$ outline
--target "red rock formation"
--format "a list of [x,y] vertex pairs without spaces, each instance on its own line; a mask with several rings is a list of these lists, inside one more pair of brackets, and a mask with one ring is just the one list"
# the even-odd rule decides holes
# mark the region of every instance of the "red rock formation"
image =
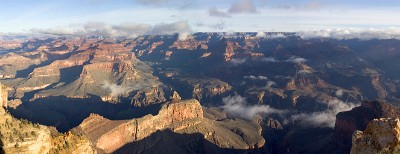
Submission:
[[352,135],[355,130],[365,130],[368,123],[374,119],[381,118],[400,117],[400,110],[393,106],[386,103],[379,101],[375,101],[371,102],[365,101],[367,102],[363,102],[361,106],[355,108],[350,111],[338,113],[336,117],[336,121],[334,129],[333,141],[342,149],[349,153],[352,139]]
[[[131,142],[140,140],[159,130],[168,129],[175,131],[189,127],[200,123],[203,116],[203,111],[200,103],[196,100],[188,100],[175,103],[170,103],[164,104],[158,114],[154,116],[148,115],[141,118],[134,119],[127,121],[122,121],[114,122],[97,115],[91,115],[89,118],[85,119],[79,127],[86,134],[96,143],[96,147],[103,150],[108,153],[111,153],[124,145]],[[114,128],[109,128],[109,124],[115,126]]]
[[207,50],[208,48],[208,46],[202,42],[201,41],[197,41],[193,39],[188,39],[184,41],[180,41],[180,40],[174,42],[169,48],[185,49],[188,50],[195,50],[200,46],[201,49]]
[[389,118],[381,118],[379,119],[374,119],[373,121],[369,122],[365,131],[356,131],[353,136],[351,152],[349,153],[354,154],[379,153],[400,153],[400,120],[397,118],[393,119]]
[[4,107],[5,109],[8,105],[7,106],[8,101],[8,96],[7,87],[4,85],[0,83],[0,108]]
[[17,48],[22,47],[22,42],[18,41],[11,40],[11,41],[4,40],[0,40],[0,48],[9,49],[13,49]]
[[227,45],[225,52],[225,60],[228,61],[230,60],[233,55],[235,55],[235,50],[236,50],[240,47],[238,43],[239,42],[232,42],[228,41],[227,43],[226,41]]

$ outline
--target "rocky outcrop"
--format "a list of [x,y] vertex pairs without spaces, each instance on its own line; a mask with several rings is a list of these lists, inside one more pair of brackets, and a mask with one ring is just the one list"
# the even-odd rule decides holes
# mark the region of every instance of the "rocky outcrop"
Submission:
[[22,42],[21,41],[11,40],[0,40],[0,48],[7,49],[13,49],[18,48],[22,46]]
[[381,101],[365,101],[358,107],[354,108],[350,111],[338,113],[336,117],[336,121],[334,129],[334,133],[332,137],[334,143],[341,147],[335,149],[340,149],[344,152],[349,152],[351,147],[352,137],[353,132],[357,130],[365,130],[368,123],[374,119],[381,118],[393,118],[400,117],[400,110],[397,108],[391,105]]
[[147,88],[137,91],[136,93],[131,100],[131,104],[136,107],[140,107],[147,106],[152,104],[166,101],[165,97],[164,96],[164,92],[158,87],[154,87],[152,88]]
[[175,91],[174,91],[170,98],[171,100],[176,101],[180,101],[181,99],[180,95]]
[[225,52],[225,61],[230,61],[232,56],[236,54],[235,51],[240,47],[238,43],[237,42],[233,42],[227,41],[226,44],[227,44]]
[[8,96],[7,87],[4,85],[0,83],[0,108],[7,108],[8,104]]
[[[262,130],[260,125],[255,122],[239,119],[228,119],[225,114],[217,109],[204,109],[197,100],[185,100],[168,102],[162,105],[157,115],[147,115],[143,117],[127,120],[109,120],[97,114],[93,114],[82,122],[75,130],[81,132],[86,135],[95,146],[102,152],[111,153],[111,152],[122,153],[141,153],[145,151],[156,151],[163,150],[161,145],[166,145],[169,147],[179,147],[174,150],[186,150],[190,149],[195,150],[208,151],[207,153],[223,152],[223,149],[248,150],[255,150],[264,146],[265,141],[261,134]],[[160,132],[169,132],[165,138],[158,136]],[[172,138],[169,133],[175,134]]]
[[[32,101],[40,98],[64,96],[68,98],[97,99],[99,96],[103,102],[120,103],[122,98],[127,100],[131,99],[135,106],[145,106],[152,103],[165,101],[164,95],[158,78],[152,75],[152,69],[146,64],[137,59],[133,52],[130,52],[130,46],[123,43],[113,43],[106,40],[96,41],[88,39],[75,50],[71,52],[69,57],[62,58],[55,55],[60,60],[55,60],[46,65],[35,68],[28,76],[24,78],[7,81],[7,84],[13,87],[10,93],[12,97],[18,99],[24,97],[26,93],[34,91],[33,97],[29,98]],[[59,48],[70,49],[71,44],[76,44],[72,42],[64,42],[60,44],[56,42],[53,44],[47,44],[40,46],[41,49],[50,52],[59,44]],[[0,64],[11,61],[4,58],[0,60]],[[22,61],[29,62],[29,59],[17,60]]]
[[186,77],[177,76],[173,78],[173,81],[184,86],[182,87],[185,87],[185,90],[181,89],[178,90],[181,91],[192,91],[191,95],[192,97],[190,98],[194,98],[198,100],[202,100],[208,98],[218,95],[224,94],[232,89],[232,86],[225,82],[215,78],[206,77],[202,76],[194,77],[188,76],[190,77],[184,76]]
[[394,119],[388,118],[382,118],[380,119],[375,119],[369,123],[364,131],[357,131],[353,133],[352,143],[351,154],[367,154],[390,153],[400,153],[400,121],[398,118]]
[[180,41],[180,40],[174,42],[169,48],[185,49],[188,50],[195,50],[199,48],[200,47],[202,49],[207,50],[208,48],[208,46],[202,42],[194,40],[195,39],[191,38],[184,41]]
[[[37,65],[46,60],[47,60],[47,57],[43,56],[39,58],[38,58],[34,56],[26,55],[23,53],[17,53],[11,52],[4,55],[0,56],[0,64],[1,68],[0,79],[6,79],[15,78],[17,74],[17,72],[22,70],[27,69],[32,65]],[[36,53],[39,54],[43,55],[43,53]]]
[[92,137],[93,141],[96,145],[96,147],[103,150],[108,153],[112,152],[120,148],[126,144],[131,142],[140,140],[150,135],[158,130],[169,129],[176,131],[187,128],[200,123],[203,117],[203,112],[202,108],[200,104],[197,100],[188,100],[177,103],[167,103],[163,105],[157,115],[148,115],[141,118],[133,119],[122,123],[112,129],[102,133],[99,131],[94,131],[92,130],[102,129],[104,123],[110,123],[107,119],[102,118],[101,116],[93,115],[87,119],[79,126],[82,131],[89,136],[99,136],[97,137]]
[[[32,123],[26,120],[22,119],[17,119],[12,116],[8,113],[5,113],[3,108],[0,108],[0,117],[0,153],[3,152],[7,154],[10,153],[30,154],[33,153],[41,154],[47,153],[51,154],[62,153],[72,153],[76,154],[85,153],[92,154],[96,153],[94,148],[86,137],[79,134],[73,132],[69,132],[64,134],[58,133],[54,128]],[[7,96],[4,100],[2,97],[1,101],[7,101]]]

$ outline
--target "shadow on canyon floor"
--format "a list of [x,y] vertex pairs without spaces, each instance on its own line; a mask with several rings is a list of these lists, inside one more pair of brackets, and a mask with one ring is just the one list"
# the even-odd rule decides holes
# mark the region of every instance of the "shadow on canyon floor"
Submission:
[[3,148],[2,148],[4,145],[1,139],[0,142],[0,154],[4,154],[5,152]]
[[14,109],[10,108],[9,109],[10,112],[14,117],[26,119],[33,122],[49,126],[53,126],[57,128],[60,132],[65,132],[77,126],[86,118],[92,113],[98,114],[108,119],[113,120],[126,120],[134,118],[142,117],[148,114],[156,115],[161,108],[161,104],[155,104],[145,107],[132,107],[129,100],[125,100],[121,103],[115,104],[104,102],[98,97],[93,97],[89,99],[73,98],[68,98],[64,96],[55,96],[53,97],[49,97],[37,99],[32,102],[25,102]]
[[165,130],[161,131],[158,131],[143,139],[139,141],[129,143],[125,145],[112,153],[119,154],[133,154],[137,153],[146,154],[146,153],[151,154],[158,153],[156,154],[181,153],[228,153],[232,154],[239,153],[241,154],[246,153],[266,153],[261,149],[255,149],[251,150],[237,149],[221,148],[216,145],[205,139],[203,135],[199,133],[189,134],[182,134],[176,133],[170,130]]

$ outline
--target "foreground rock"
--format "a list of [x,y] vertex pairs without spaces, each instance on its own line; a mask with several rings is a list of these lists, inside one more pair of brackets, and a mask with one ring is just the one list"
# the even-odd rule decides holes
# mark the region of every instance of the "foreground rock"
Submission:
[[[11,116],[3,107],[7,106],[0,106],[0,153],[6,153],[33,154],[31,153],[39,154],[43,154],[68,153],[75,154],[86,153],[88,154],[93,153],[97,153],[87,138],[84,136],[75,132],[70,132],[63,134],[57,132],[54,128],[32,123],[26,120],[17,119]],[[7,92],[3,90],[6,89],[4,85],[0,85],[1,87],[0,91],[2,96],[7,96]],[[1,105],[7,104],[7,97],[3,97],[0,100]]]
[[353,135],[352,143],[351,154],[366,154],[389,153],[400,153],[400,121],[398,118],[394,119],[388,118],[383,118],[381,119],[375,119],[368,124],[365,131],[356,131]]
[[[261,135],[261,127],[255,123],[237,119],[229,119],[218,121],[203,117],[204,112],[200,104],[197,100],[183,100],[179,102],[169,102],[162,105],[158,115],[147,115],[143,117],[129,120],[121,120],[117,121],[109,120],[98,115],[93,114],[88,118],[76,129],[84,133],[101,152],[112,153],[124,153],[128,152],[133,153],[142,153],[160,151],[164,153],[169,151],[162,151],[163,146],[174,147],[172,152],[180,151],[185,152],[189,149],[197,151],[195,149],[206,152],[207,148],[213,147],[210,152],[216,152],[223,148],[245,150],[259,148],[263,146],[265,142]],[[164,138],[161,136],[169,136]],[[207,147],[203,147],[207,143]]]
[[352,140],[352,135],[354,131],[359,130],[364,130],[367,128],[367,124],[374,119],[381,118],[395,118],[400,117],[400,110],[394,106],[389,104],[382,101],[374,101],[370,102],[368,101],[364,101],[361,106],[354,108],[350,111],[338,113],[336,117],[336,121],[332,138],[332,142],[327,145],[323,151],[333,153],[337,152],[338,153],[347,153],[350,151]]

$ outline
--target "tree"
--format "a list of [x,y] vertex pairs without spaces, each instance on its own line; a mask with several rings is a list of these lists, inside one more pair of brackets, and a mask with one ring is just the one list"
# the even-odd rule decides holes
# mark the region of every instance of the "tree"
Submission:
[[38,136],[37,135],[35,131],[31,131],[31,135],[34,137]]

